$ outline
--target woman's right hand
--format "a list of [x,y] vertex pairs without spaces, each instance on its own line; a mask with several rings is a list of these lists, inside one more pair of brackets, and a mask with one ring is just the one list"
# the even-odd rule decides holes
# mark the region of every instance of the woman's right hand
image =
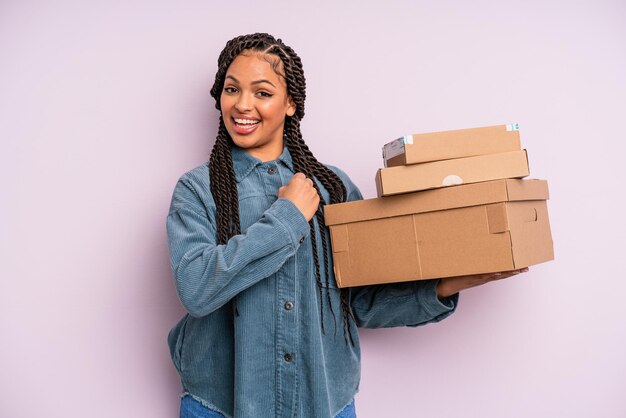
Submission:
[[287,185],[283,186],[278,189],[278,197],[290,200],[303,214],[307,221],[310,221],[317,210],[319,205],[319,196],[316,189],[313,185],[313,181],[302,173],[298,172],[292,178]]

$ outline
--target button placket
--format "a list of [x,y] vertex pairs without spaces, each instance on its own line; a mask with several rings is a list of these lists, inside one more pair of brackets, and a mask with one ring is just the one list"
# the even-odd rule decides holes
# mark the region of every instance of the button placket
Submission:
[[[297,264],[295,258],[286,262],[283,269],[284,278],[281,273],[277,278],[276,283],[277,288],[275,305],[276,313],[276,346],[277,388],[276,411],[286,411],[290,409],[293,401],[293,391],[298,392],[298,369],[295,357],[298,351],[299,331],[298,315],[295,306],[297,295],[297,276],[296,272]],[[265,184],[267,193],[274,196],[279,187],[284,185],[284,176],[282,165],[273,163],[261,165],[259,172],[260,176]],[[306,237],[296,235],[295,240]]]
[[276,164],[272,163],[263,163],[258,166],[258,172],[262,180],[264,185],[265,193],[268,196],[275,196],[279,188],[283,185],[281,179],[279,168]]
[[277,288],[277,298],[276,302],[277,316],[277,331],[276,340],[278,376],[277,387],[280,393],[277,398],[278,410],[288,410],[293,399],[292,390],[297,391],[297,376],[298,370],[295,357],[298,350],[299,329],[298,324],[298,317],[295,310],[296,296],[296,265],[295,260],[291,260],[286,263],[287,270],[293,274],[278,278],[276,282]]

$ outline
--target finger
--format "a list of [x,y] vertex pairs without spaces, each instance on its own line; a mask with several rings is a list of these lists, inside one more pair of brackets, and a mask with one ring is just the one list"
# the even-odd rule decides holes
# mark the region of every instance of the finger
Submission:
[[503,279],[508,278],[519,273],[510,271],[508,272],[498,272],[489,274],[487,280],[488,281],[502,280]]
[[529,271],[527,267],[524,268],[506,271],[496,272],[497,273],[492,273],[490,274],[497,275],[512,275],[521,273]]
[[293,178],[296,179],[306,179],[306,177],[303,173],[299,172],[298,172],[294,174]]
[[307,178],[306,181],[307,179],[307,183],[311,185],[312,186],[313,186],[313,182],[311,178]]
[[512,271],[502,272],[498,273],[497,279],[502,279],[507,278],[520,274],[520,272],[519,270],[516,270]]
[[495,273],[493,274],[496,275],[497,279],[511,277],[528,271],[528,268],[522,268],[522,269],[507,271]]

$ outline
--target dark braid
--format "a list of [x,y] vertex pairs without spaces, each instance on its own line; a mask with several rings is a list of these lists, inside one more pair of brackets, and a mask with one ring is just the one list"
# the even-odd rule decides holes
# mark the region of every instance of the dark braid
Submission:
[[[216,108],[221,111],[221,96],[224,85],[226,73],[233,60],[239,55],[247,51],[256,51],[280,58],[268,60],[275,72],[284,77],[287,85],[287,93],[295,105],[295,113],[292,117],[286,116],[284,128],[284,144],[290,151],[295,172],[301,172],[308,178],[316,178],[329,193],[330,202],[325,202],[317,182],[312,183],[321,199],[316,215],[309,221],[316,281],[319,299],[322,330],[325,334],[323,311],[322,272],[319,262],[316,223],[320,234],[323,257],[323,269],[327,303],[335,319],[334,310],[332,305],[329,287],[330,269],[329,252],[323,215],[324,204],[345,202],[347,198],[346,188],[339,177],[331,170],[317,160],[302,138],[300,123],[305,113],[306,83],[301,60],[295,52],[281,40],[264,33],[257,33],[237,37],[227,42],[218,59],[218,68],[211,94],[216,101]],[[231,147],[233,143],[220,115],[219,131],[209,161],[210,185],[217,211],[217,240],[219,244],[225,244],[229,238],[240,233],[239,213],[237,187],[232,160]],[[351,333],[350,320],[354,320],[350,306],[348,289],[341,289],[340,299],[343,322],[344,337],[354,346],[354,341]],[[233,300],[233,310],[237,316],[236,300]],[[338,326],[335,322],[335,333]]]
[[217,224],[217,240],[218,244],[225,244],[232,235],[234,220],[237,219],[236,229],[240,228],[238,220],[239,216],[238,199],[235,176],[232,161],[232,156],[230,152],[230,142],[222,118],[220,116],[218,133],[214,147],[209,160],[209,168],[211,181],[210,186],[213,196],[220,196],[220,200],[226,204],[222,209],[223,216],[218,215]]
[[[224,125],[222,117],[220,115],[218,135],[209,160],[209,172],[211,180],[210,185],[211,192],[215,199],[218,208],[217,213],[217,244],[226,244],[229,238],[240,233],[238,197],[236,181],[230,148],[230,139]],[[232,303],[233,314],[237,316],[239,315],[236,302],[236,298],[233,298]]]

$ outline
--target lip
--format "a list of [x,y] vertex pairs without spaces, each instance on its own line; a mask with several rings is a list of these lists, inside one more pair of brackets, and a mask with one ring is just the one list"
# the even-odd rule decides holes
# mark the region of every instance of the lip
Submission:
[[[247,117],[234,116],[231,118],[233,129],[236,133],[242,135],[246,135],[251,133],[257,129],[260,124],[260,120],[258,119]],[[249,125],[245,125],[236,123],[235,119],[252,120],[259,123]]]
[[235,119],[239,119],[256,121],[260,121],[260,118],[256,118],[248,116],[246,116],[238,114],[233,114],[232,117],[233,121]]

